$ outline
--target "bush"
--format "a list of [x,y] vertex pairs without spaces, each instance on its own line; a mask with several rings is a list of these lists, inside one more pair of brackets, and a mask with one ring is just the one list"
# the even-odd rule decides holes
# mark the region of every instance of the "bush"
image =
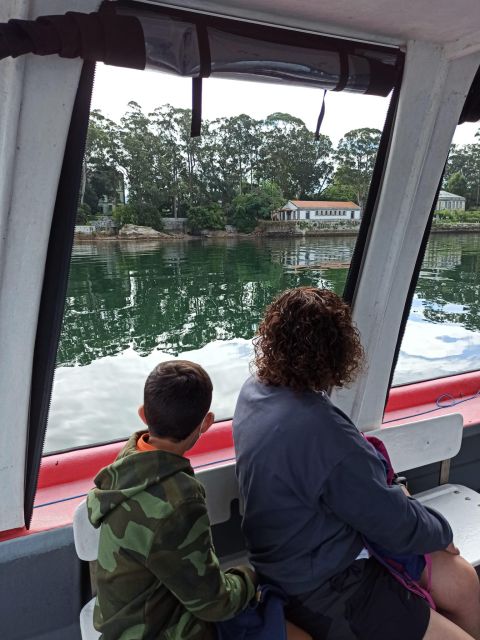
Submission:
[[251,232],[256,226],[258,220],[266,219],[270,219],[271,213],[284,203],[284,199],[281,190],[275,183],[267,182],[249,193],[238,195],[233,199],[231,207],[231,214],[232,222],[240,232]]
[[117,205],[112,212],[113,219],[118,222],[120,226],[127,224],[132,224],[136,225],[147,226],[159,231],[163,230],[163,222],[161,214],[156,207],[148,203],[132,201],[124,205]]
[[78,206],[76,220],[76,224],[83,225],[87,224],[91,216],[91,208],[87,203],[83,203]]
[[225,228],[225,218],[224,213],[220,205],[216,203],[212,203],[208,205],[191,206],[187,213],[188,225],[189,229],[193,232],[197,232],[203,229],[217,230]]
[[112,212],[112,218],[121,226],[128,224],[137,224],[135,213],[132,209],[128,204],[120,204],[116,205]]
[[442,223],[442,222],[449,223],[480,223],[480,211],[450,210],[440,210],[435,212],[435,217],[437,222]]
[[480,211],[465,211],[460,213],[462,213],[462,215],[463,221],[471,223],[479,223],[480,221]]

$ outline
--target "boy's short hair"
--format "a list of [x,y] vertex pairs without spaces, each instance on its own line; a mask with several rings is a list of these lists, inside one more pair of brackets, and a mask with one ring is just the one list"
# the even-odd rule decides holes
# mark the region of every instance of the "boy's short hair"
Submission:
[[200,424],[209,410],[211,404],[213,387],[209,375],[200,365],[186,360],[173,360],[160,363],[149,375],[146,381],[144,389],[144,412],[147,425],[151,434],[158,437],[163,437],[178,442],[187,438]]

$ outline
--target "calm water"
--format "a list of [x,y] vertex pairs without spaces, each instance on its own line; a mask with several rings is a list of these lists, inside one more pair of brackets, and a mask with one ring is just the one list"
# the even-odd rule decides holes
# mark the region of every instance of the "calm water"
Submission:
[[[231,417],[238,389],[247,375],[251,354],[250,340],[264,309],[274,295],[286,288],[308,284],[330,288],[341,294],[347,273],[346,263],[352,255],[355,238],[318,238],[306,240],[217,240],[178,242],[169,244],[127,243],[79,244],[74,251],[46,445],[48,451],[124,437],[140,426],[135,410],[141,401],[144,378],[157,362],[179,355],[199,362],[207,368],[214,381],[214,410],[218,419]],[[430,241],[404,339],[395,377],[396,384],[480,368],[480,235],[436,235]],[[305,271],[305,265],[317,265]]]

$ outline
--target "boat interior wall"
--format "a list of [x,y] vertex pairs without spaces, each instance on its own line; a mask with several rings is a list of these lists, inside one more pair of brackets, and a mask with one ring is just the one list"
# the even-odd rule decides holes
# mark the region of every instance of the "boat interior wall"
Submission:
[[390,151],[385,169],[383,182],[368,240],[354,299],[354,316],[361,333],[367,356],[367,366],[351,388],[334,392],[334,401],[364,430],[380,427],[382,420],[396,344],[405,304],[424,233],[452,138],[467,94],[480,62],[480,55],[476,54],[463,59],[449,60],[443,48],[432,44],[413,41],[408,45],[401,91]]
[[0,547],[0,620],[1,640],[81,640],[78,622],[79,612],[83,603],[90,595],[88,575],[88,565],[79,562],[74,549],[72,527],[68,526],[52,531],[31,536],[27,539],[17,539],[3,543]]
[[[0,101],[0,152],[2,159],[0,174],[0,307],[10,312],[0,314],[0,348],[2,355],[2,366],[0,372],[0,405],[2,409],[2,428],[0,432],[0,530],[23,526],[24,473],[31,370],[38,311],[52,214],[70,117],[82,63],[77,60],[69,61],[56,58],[48,61],[29,56],[23,60],[6,59],[0,62],[0,93],[7,98]],[[48,2],[50,10],[65,11],[65,1]],[[8,19],[11,7],[0,7],[0,20]],[[97,2],[82,2],[82,7],[94,8]],[[39,7],[44,12],[46,3],[39,3]],[[79,2],[71,2],[71,8],[78,7]]]
[[466,55],[473,52],[471,48],[478,46],[480,25],[480,4],[475,0],[458,0],[454,4],[449,0],[436,0],[434,8],[430,0],[364,0],[360,3],[349,0],[318,2],[314,0],[297,0],[294,4],[289,0],[205,0],[148,0],[153,4],[184,8],[242,19],[306,29],[312,31],[361,38],[384,43],[405,44],[410,40],[415,39],[439,43],[451,43],[451,55]]

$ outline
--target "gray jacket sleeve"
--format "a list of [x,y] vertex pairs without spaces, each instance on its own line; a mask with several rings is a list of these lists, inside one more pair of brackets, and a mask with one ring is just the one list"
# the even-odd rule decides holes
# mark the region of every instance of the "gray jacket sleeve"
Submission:
[[422,554],[444,549],[452,542],[453,536],[451,528],[443,516],[412,498],[407,497],[399,486],[387,486],[383,464],[375,453],[359,446],[359,450],[349,454],[333,468],[325,485],[322,499],[325,505],[340,519],[364,536],[369,541],[377,544],[393,554]]

